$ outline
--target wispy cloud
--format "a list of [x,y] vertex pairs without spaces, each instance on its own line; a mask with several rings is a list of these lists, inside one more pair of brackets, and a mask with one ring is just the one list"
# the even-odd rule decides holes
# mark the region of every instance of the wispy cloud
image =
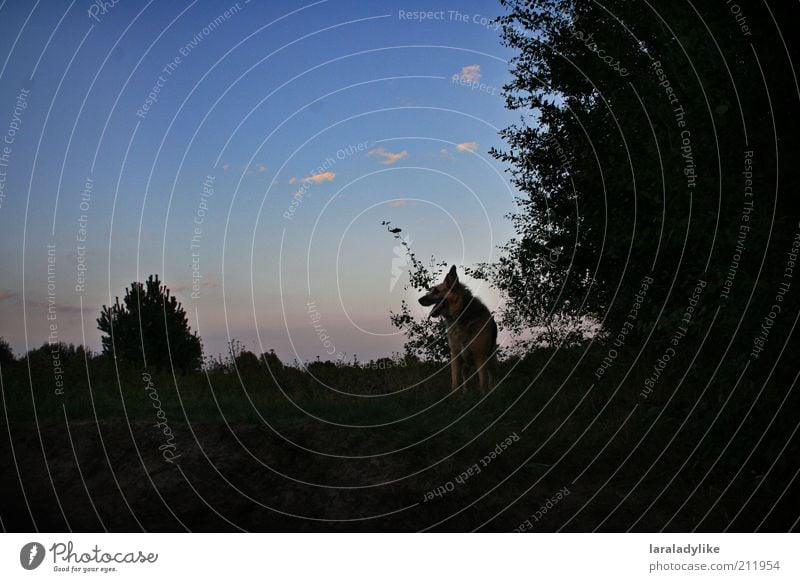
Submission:
[[410,202],[407,200],[394,200],[388,203],[390,207],[396,208],[400,208],[405,206]]
[[0,301],[4,301],[12,298],[18,295],[17,294],[17,293],[12,291],[4,290],[0,292]]
[[246,175],[251,175],[257,172],[262,173],[266,172],[268,168],[265,164],[253,164],[249,165],[235,166],[229,162],[224,162],[221,169],[225,172],[236,170],[240,170]]
[[446,148],[441,148],[439,154],[443,157],[447,159],[455,159],[451,152]]
[[387,165],[392,165],[405,158],[408,156],[408,152],[405,150],[395,153],[387,151],[382,147],[381,147],[368,151],[368,155],[373,156],[378,156],[384,159],[380,163]]
[[[80,305],[60,304],[56,304],[55,309],[57,314],[69,317],[73,317],[80,316],[82,312],[86,316],[91,316],[101,309],[100,308],[92,305],[84,305],[82,309]],[[52,306],[46,302],[29,302],[28,305],[46,311]]]
[[466,142],[457,144],[457,151],[462,152],[475,152],[478,146],[477,142],[471,141],[473,142]]
[[70,316],[78,316],[82,314],[92,316],[101,309],[91,305],[84,305],[82,309],[80,305],[66,305],[62,304],[57,306],[57,310],[60,315],[64,313]]
[[302,182],[309,182],[317,184],[328,181],[333,181],[336,175],[335,173],[331,172],[326,172],[322,173],[309,176],[302,178]]
[[475,64],[462,67],[461,72],[457,75],[461,80],[471,82],[477,82],[481,80],[482,74],[480,65]]
[[295,177],[291,177],[289,181],[289,184],[295,184],[297,182],[297,178]]

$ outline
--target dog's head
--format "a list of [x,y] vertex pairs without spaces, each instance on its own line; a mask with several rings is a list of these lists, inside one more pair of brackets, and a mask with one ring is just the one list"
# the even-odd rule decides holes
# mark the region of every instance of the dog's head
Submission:
[[428,293],[419,299],[419,303],[423,306],[435,305],[430,313],[430,317],[438,317],[445,311],[448,305],[448,296],[458,283],[458,278],[455,265],[453,265],[445,278],[443,282],[429,289]]

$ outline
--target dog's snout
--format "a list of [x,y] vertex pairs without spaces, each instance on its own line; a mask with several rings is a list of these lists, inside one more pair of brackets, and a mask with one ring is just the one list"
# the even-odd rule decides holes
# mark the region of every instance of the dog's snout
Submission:
[[419,300],[420,305],[425,306],[430,306],[435,304],[439,302],[442,298],[436,289],[430,289],[426,294],[422,296]]

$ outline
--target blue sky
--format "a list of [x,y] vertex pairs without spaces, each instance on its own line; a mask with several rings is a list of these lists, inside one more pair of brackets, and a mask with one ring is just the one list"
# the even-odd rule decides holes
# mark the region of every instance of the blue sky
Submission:
[[[0,10],[2,82],[0,86],[0,133],[9,137],[0,210],[0,332],[18,353],[44,343],[54,321],[59,340],[99,347],[96,313],[134,281],[158,272],[190,312],[190,323],[203,337],[207,353],[219,353],[232,337],[256,352],[274,348],[284,360],[327,357],[309,317],[307,303],[313,300],[336,351],[366,359],[401,349],[402,339],[389,324],[388,313],[411,295],[402,290],[407,279],[395,253],[396,242],[380,223],[384,219],[402,228],[418,255],[467,265],[496,258],[497,247],[513,235],[506,214],[514,210],[514,191],[502,166],[487,154],[491,146],[503,146],[496,132],[517,119],[505,109],[499,89],[508,79],[508,53],[487,21],[501,12],[496,1],[444,3],[348,2],[118,2],[103,9],[88,1],[5,2]],[[48,320],[48,245],[55,249],[50,294],[55,297],[56,320]],[[497,299],[489,290],[478,291],[490,304]]]

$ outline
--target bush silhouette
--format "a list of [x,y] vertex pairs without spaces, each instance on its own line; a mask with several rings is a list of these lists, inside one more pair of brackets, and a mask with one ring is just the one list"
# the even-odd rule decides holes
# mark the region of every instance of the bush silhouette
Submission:
[[0,335],[0,365],[7,365],[13,363],[15,359],[12,348],[8,342]]
[[162,285],[157,276],[151,275],[145,283],[133,282],[126,292],[122,305],[117,297],[114,305],[108,307],[104,305],[100,316],[97,320],[99,330],[103,332],[102,343],[103,353],[113,355],[117,360],[136,367],[153,367],[160,370],[172,368],[185,372],[198,369],[202,362],[202,344],[197,334],[190,331],[185,310],[166,286]]
[[[436,362],[445,362],[449,356],[445,322],[441,319],[433,319],[429,317],[416,318],[406,300],[402,299],[399,312],[390,312],[390,323],[403,333],[407,339],[404,346],[405,356]],[[402,288],[406,291],[412,290],[421,295],[437,283],[442,268],[446,266],[446,262],[436,262],[432,256],[428,266],[412,251],[408,240],[403,238],[399,234],[403,229],[391,228],[391,223],[387,221],[381,222],[399,243],[397,249],[405,254],[408,283]]]

